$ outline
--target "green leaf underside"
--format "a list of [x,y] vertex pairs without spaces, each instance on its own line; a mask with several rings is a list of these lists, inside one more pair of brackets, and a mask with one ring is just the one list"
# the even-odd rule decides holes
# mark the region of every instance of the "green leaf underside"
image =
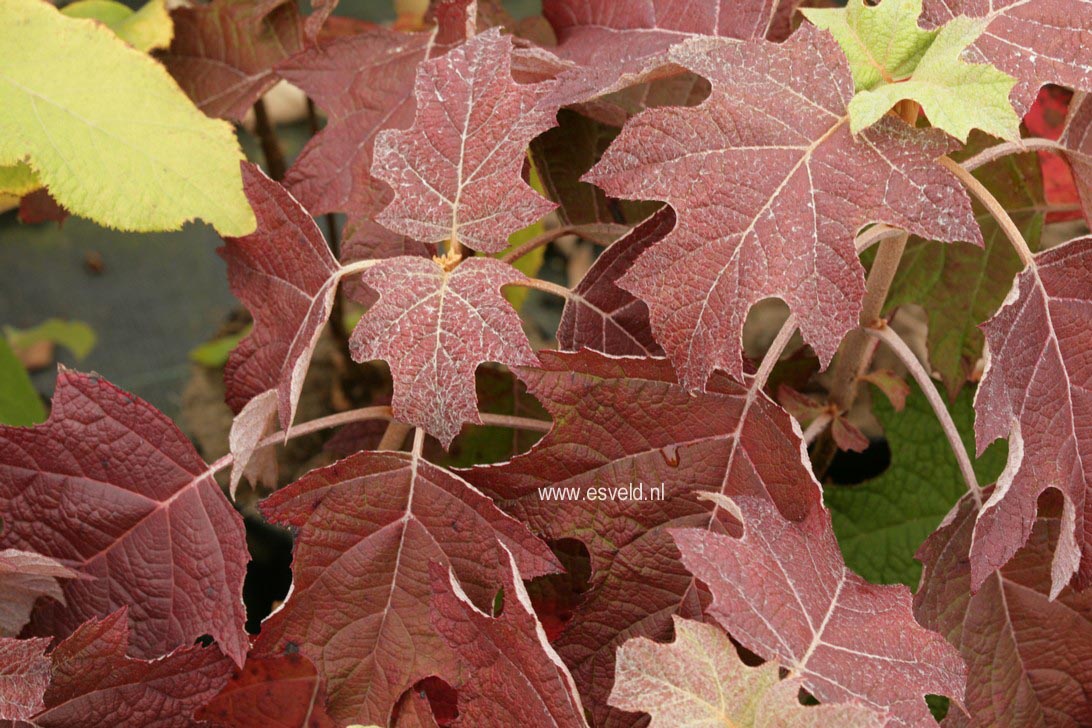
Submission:
[[[856,486],[828,486],[824,492],[824,501],[831,510],[834,529],[848,566],[869,581],[876,583],[902,583],[916,589],[922,568],[913,557],[919,546],[936,528],[966,489],[953,453],[930,405],[916,385],[912,384],[911,394],[903,411],[897,414],[890,403],[873,389],[874,411],[885,431],[891,450],[891,465],[878,477]],[[949,409],[969,453],[973,451],[973,393],[966,389]],[[989,448],[974,465],[980,484],[992,483],[1004,467],[1007,451],[1005,444],[1001,441]]]
[[874,89],[882,84],[905,79],[910,76],[936,37],[938,32],[924,30],[919,27],[917,21],[922,9],[921,0],[885,0],[877,6],[866,5],[863,0],[851,0],[845,8],[803,9],[802,14],[815,25],[832,33],[849,60],[855,86],[858,91]]
[[45,409],[26,371],[15,355],[6,339],[0,336],[0,380],[3,384],[0,388],[0,424],[20,426],[30,426],[46,420]]
[[62,207],[106,226],[135,231],[172,230],[197,217],[206,220],[224,235],[243,235],[253,230],[256,221],[243,193],[239,163],[243,157],[231,125],[202,115],[159,63],[126,44],[100,23],[66,17],[46,3],[21,0],[0,0],[0,87],[0,166],[12,166],[25,161]]

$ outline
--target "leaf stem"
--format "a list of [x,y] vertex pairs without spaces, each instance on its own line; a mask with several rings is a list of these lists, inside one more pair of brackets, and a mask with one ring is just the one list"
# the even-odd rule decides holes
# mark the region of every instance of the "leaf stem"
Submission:
[[279,182],[284,178],[286,170],[286,164],[283,152],[275,130],[269,118],[264,100],[264,98],[259,98],[253,105],[255,116],[255,131],[271,178]]
[[796,331],[797,326],[795,315],[790,315],[784,322],[763,357],[752,384],[752,389],[758,391],[764,388],[769,377]]
[[411,454],[414,460],[420,459],[422,455],[425,438],[425,432],[422,428],[414,428],[414,436]]
[[385,451],[400,450],[406,436],[413,428],[412,426],[395,419],[391,419],[376,449],[380,451]]
[[501,257],[502,262],[512,263],[527,254],[538,248],[546,245],[563,236],[574,232],[575,228],[572,226],[564,226],[548,230],[518,246]]
[[534,279],[529,278],[510,282],[505,285],[510,285],[521,286],[538,290],[557,296],[564,298],[567,300],[573,297],[572,291],[564,286],[540,279]]
[[833,414],[828,411],[819,414],[809,425],[803,432],[803,440],[806,446],[811,444],[826,428],[833,420]]
[[950,158],[943,156],[937,162],[953,173],[964,185],[982,204],[996,221],[1012,244],[1025,267],[1031,267],[1034,263],[1034,257],[1018,228],[1000,202],[964,167]]
[[958,431],[942,398],[934,383],[922,363],[900,336],[883,321],[865,330],[868,335],[882,341],[903,363],[914,378],[933,409],[949,442],[969,491],[980,507],[982,503],[980,489],[971,462]]
[[553,423],[551,421],[507,415],[487,413],[479,413],[479,418],[484,425],[503,427],[547,433],[551,428]]
[[1061,152],[1066,149],[1056,141],[1048,139],[1035,137],[1005,142],[992,146],[965,160],[960,164],[964,169],[971,171],[1003,157],[1012,154],[1034,151],[1046,151]]
[[338,278],[343,278],[349,275],[363,271],[383,261],[375,259],[365,259],[341,266],[337,274]]

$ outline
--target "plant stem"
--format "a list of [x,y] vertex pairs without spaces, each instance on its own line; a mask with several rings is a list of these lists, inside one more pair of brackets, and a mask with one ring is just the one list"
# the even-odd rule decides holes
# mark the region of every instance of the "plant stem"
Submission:
[[897,237],[904,234],[905,231],[882,224],[876,224],[866,230],[858,235],[855,240],[855,250],[859,254],[877,243],[887,239]]
[[1001,143],[988,148],[961,163],[962,168],[970,171],[1008,155],[1033,151],[1052,151],[1057,152],[1064,151],[1064,147],[1055,141],[1043,138],[1029,138]]
[[784,322],[763,357],[752,384],[752,389],[756,391],[764,389],[769,377],[795,333],[797,327],[795,315],[790,315]]
[[383,261],[373,259],[367,259],[341,266],[336,276],[340,278],[356,273],[361,272]]
[[567,300],[573,297],[572,291],[566,287],[547,281],[540,279],[522,279],[524,280],[513,281],[507,284],[521,286],[538,290],[564,298]]
[[553,423],[551,421],[507,415],[487,413],[480,413],[479,418],[484,425],[503,427],[541,432],[548,432],[551,428]]
[[271,178],[277,181],[283,180],[286,170],[286,164],[281,146],[275,130],[270,121],[263,98],[259,98],[254,104],[253,109],[255,113],[255,132],[258,137],[261,149]]
[[563,226],[550,230],[548,230],[518,246],[504,255],[501,259],[503,262],[511,263],[538,248],[546,245],[563,236],[574,232],[575,228],[572,226]]
[[425,431],[420,428],[414,428],[414,436],[411,454],[414,460],[420,459],[422,455],[425,438]]
[[412,426],[392,418],[376,449],[380,451],[385,451],[400,450],[406,436],[413,428]]
[[816,417],[803,432],[803,440],[806,445],[810,445],[826,428],[833,421],[833,415],[829,412],[823,412]]
[[898,356],[914,378],[933,409],[954,453],[962,475],[970,492],[980,507],[982,503],[980,489],[971,462],[958,431],[942,398],[934,383],[922,363],[905,342],[884,321],[878,325],[866,329],[867,334],[881,341]]
[[1018,228],[999,201],[963,166],[947,157],[941,157],[938,161],[944,167],[953,173],[964,185],[982,204],[996,221],[1012,244],[1025,267],[1033,266],[1034,257]]

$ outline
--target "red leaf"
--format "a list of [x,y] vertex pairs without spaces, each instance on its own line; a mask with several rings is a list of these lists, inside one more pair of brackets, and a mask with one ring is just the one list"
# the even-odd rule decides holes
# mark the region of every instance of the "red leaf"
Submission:
[[480,604],[490,604],[503,577],[495,546],[498,539],[513,551],[522,572],[529,577],[557,570],[557,561],[544,544],[459,477],[408,453],[361,453],[311,473],[262,502],[261,510],[274,522],[298,529],[294,552],[292,593],[283,607],[264,623],[256,654],[300,652],[314,662],[328,689],[328,712],[338,722],[386,724],[400,696],[420,679],[434,674],[450,681],[456,668],[453,656],[429,625],[429,562],[453,568],[464,589]]
[[783,45],[705,40],[690,41],[669,51],[673,61],[712,80],[714,93],[700,107],[651,109],[632,119],[586,179],[602,186],[608,194],[633,199],[663,199],[675,208],[679,221],[674,231],[640,258],[618,284],[650,305],[653,330],[689,389],[700,389],[715,367],[741,379],[741,330],[749,307],[764,298],[777,295],[790,304],[804,335],[826,365],[846,332],[857,326],[865,282],[852,239],[865,223],[881,221],[933,239],[983,242],[966,193],[956,178],[933,161],[952,148],[950,140],[937,130],[913,130],[891,117],[853,138],[845,109],[854,89],[844,55],[828,34],[803,26]]
[[41,188],[22,197],[19,204],[18,219],[22,224],[38,224],[46,222],[56,222],[61,225],[70,215],[52,196],[47,189]]
[[214,647],[185,647],[152,661],[136,660],[126,657],[130,637],[124,608],[100,620],[92,620],[82,625],[51,652],[52,681],[45,694],[45,710],[34,717],[33,724],[42,728],[101,728],[106,725],[151,728],[188,728],[193,725],[192,714],[222,688],[231,671],[231,662]]
[[43,638],[20,640],[0,637],[0,721],[10,721],[29,720],[44,707],[43,697],[50,680],[50,661],[45,655],[50,640]]
[[[670,634],[673,614],[699,617],[704,596],[678,560],[667,527],[699,526],[720,532],[733,526],[694,498],[700,492],[747,494],[773,500],[788,518],[801,518],[819,505],[820,491],[803,459],[800,440],[789,417],[760,392],[726,381],[720,391],[691,394],[678,384],[666,360],[612,358],[584,350],[574,354],[542,352],[542,368],[520,369],[520,376],[553,417],[556,426],[527,454],[504,464],[467,470],[467,477],[486,492],[500,498],[504,509],[549,539],[578,538],[588,546],[592,561],[592,589],[555,643],[589,702],[596,723],[626,722],[605,705],[614,677],[614,651],[632,635],[665,640]],[[629,485],[642,484],[643,500],[623,499],[619,489],[629,495]],[[663,499],[651,499],[652,486],[663,487]]]
[[1086,219],[1092,219],[1092,96],[1087,95],[1071,104],[1065,129],[1059,142],[1066,148],[1065,157],[1069,162],[1076,185],[1076,190],[1083,207]]
[[557,335],[559,347],[563,350],[576,350],[584,347],[612,355],[657,355],[663,352],[652,336],[646,304],[615,284],[640,254],[663,238],[675,225],[675,213],[665,206],[609,247],[596,260],[573,291],[574,296],[566,301]]
[[272,69],[278,62],[300,51],[302,46],[301,23],[296,3],[288,0],[263,0],[257,3],[246,0],[215,0],[209,4],[178,7],[171,12],[175,32],[169,48],[161,57],[164,63],[186,93],[202,111],[211,116],[241,121],[253,105],[279,79]]
[[[974,726],[1092,725],[1092,705],[1086,689],[1092,682],[1092,590],[1078,593],[1067,587],[1051,602],[1049,575],[1052,545],[1060,533],[1058,518],[1037,518],[1029,541],[1005,567],[989,576],[975,595],[970,592],[971,571],[968,559],[978,508],[972,498],[965,495],[939,529],[923,545],[916,556],[924,565],[923,581],[914,599],[915,614],[922,624],[945,635],[962,653],[968,668],[966,704]],[[953,708],[947,723],[963,724],[966,719]]]
[[386,359],[390,364],[394,384],[393,409],[396,419],[425,429],[448,447],[465,422],[480,423],[474,384],[474,371],[481,362],[494,361],[509,365],[531,364],[538,361],[524,333],[518,315],[501,293],[501,286],[525,279],[514,267],[493,258],[475,257],[465,260],[449,273],[435,261],[412,257],[401,257],[382,261],[364,271],[362,282],[379,292],[380,301],[368,310],[351,336],[350,349],[356,361]]
[[459,725],[471,726],[506,725],[573,727],[586,727],[581,700],[569,671],[551,646],[534,612],[511,552],[499,545],[498,566],[504,578],[504,610],[498,618],[482,612],[464,592],[455,576],[435,563],[431,567],[433,593],[433,625],[457,658],[466,677],[456,684],[459,694]]
[[98,377],[60,370],[49,420],[32,428],[0,427],[0,509],[5,525],[0,546],[39,552],[91,578],[66,581],[62,586],[66,603],[39,601],[31,623],[33,633],[64,636],[90,617],[107,615],[127,605],[132,609],[132,655],[149,659],[210,633],[229,656],[241,665],[248,646],[241,592],[248,557],[242,520],[227,501],[208,468],[186,438],[168,418],[147,403]]
[[713,603],[706,611],[745,647],[764,659],[777,660],[783,667],[800,676],[806,689],[822,702],[858,701],[891,715],[891,725],[927,725],[933,723],[923,695],[940,694],[962,700],[966,672],[959,654],[939,635],[921,627],[913,620],[910,591],[903,585],[871,585],[846,568],[825,509],[814,509],[804,521],[787,521],[769,502],[749,497],[717,498],[718,506],[734,511],[744,526],[742,539],[695,529],[676,529],[672,532],[686,566],[713,592]]
[[28,621],[35,602],[39,597],[48,597],[59,602],[64,603],[64,596],[58,580],[78,577],[78,573],[71,570],[54,559],[35,553],[13,549],[0,551],[0,594],[4,595],[0,603],[0,636],[16,636]]
[[[1035,101],[1023,119],[1024,124],[1032,135],[1057,141],[1065,129],[1066,119],[1073,93],[1067,89],[1055,86],[1046,86],[1040,90]],[[1043,181],[1043,192],[1046,202],[1052,206],[1065,206],[1078,204],[1080,200],[1071,169],[1064,159],[1048,150],[1040,150],[1037,154],[1040,164]],[[1078,210],[1068,211],[1050,211],[1046,217],[1046,223],[1080,219],[1082,213]]]
[[860,453],[865,451],[869,446],[869,440],[863,433],[844,416],[836,416],[831,423],[831,434],[838,448],[842,450],[851,451]]
[[376,220],[396,232],[427,242],[454,240],[482,252],[499,252],[507,247],[509,234],[535,221],[556,207],[523,182],[521,173],[530,140],[553,125],[556,110],[539,103],[551,84],[518,85],[511,79],[512,39],[495,28],[476,36],[441,57],[420,64],[414,89],[418,109],[412,126],[405,131],[387,130],[377,136],[372,175],[394,186],[395,197]]
[[249,656],[243,667],[234,674],[222,691],[197,712],[196,719],[211,721],[221,728],[251,728],[258,725],[267,728],[333,728],[335,724],[325,711],[325,696],[317,671],[311,662],[299,654],[268,657]]
[[1021,116],[1029,108],[1041,86],[1047,83],[1055,83],[1077,89],[1092,90],[1092,60],[1088,52],[1088,35],[1092,30],[1092,4],[1084,0],[1051,0],[1032,2],[1024,0],[924,0],[923,25],[936,27],[959,15],[989,18],[984,32],[965,53],[967,61],[992,64],[1018,80],[1010,96]]
[[271,409],[277,408],[282,429],[287,429],[292,422],[314,346],[328,318],[341,270],[312,218],[281,185],[267,177],[257,166],[245,162],[242,166],[245,192],[258,220],[256,232],[244,237],[226,238],[227,245],[217,250],[227,263],[230,288],[254,316],[254,330],[232,351],[224,371],[227,402],[237,414],[246,404],[267,390],[276,390],[276,398],[266,398],[264,406],[246,412],[256,429],[263,427]]
[[1079,588],[1092,583],[1092,541],[1089,537],[1092,520],[1092,497],[1088,494],[1092,473],[1092,363],[1087,355],[1092,345],[1092,237],[1084,237],[1038,254],[1034,262],[1017,277],[1013,290],[995,316],[982,325],[989,351],[987,368],[975,400],[976,419],[975,428],[979,455],[995,438],[1009,438],[1010,460],[977,520],[971,552],[972,589],[977,590],[990,574],[1005,564],[1027,540],[1034,524],[1038,497],[1047,488],[1059,489],[1065,500],[1059,539],[1053,562],[1051,597],[1056,597],[1076,572]]

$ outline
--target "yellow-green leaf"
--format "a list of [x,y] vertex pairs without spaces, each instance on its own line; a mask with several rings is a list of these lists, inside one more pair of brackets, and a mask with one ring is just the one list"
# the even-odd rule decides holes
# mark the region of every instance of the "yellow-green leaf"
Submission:
[[15,351],[21,352],[43,341],[63,346],[70,350],[77,359],[82,359],[88,355],[93,348],[97,338],[93,329],[83,321],[71,321],[55,318],[51,318],[31,328],[21,330],[7,326],[3,327],[4,334],[8,342]]
[[107,226],[138,231],[178,229],[185,222],[201,217],[226,236],[246,235],[255,228],[255,218],[244,195],[239,164],[243,156],[230,124],[204,116],[188,99],[162,66],[116,37],[112,31],[97,22],[67,17],[42,0],[0,0],[0,126],[0,166],[27,162],[55,199],[66,209]]
[[63,8],[61,12],[70,17],[96,20],[104,24],[136,49],[144,51],[168,47],[173,36],[173,24],[166,7],[165,0],[150,0],[142,7],[136,11],[115,0],[78,0]]
[[41,186],[33,170],[26,163],[18,162],[12,165],[0,166],[0,194],[12,195],[20,197],[34,191]]
[[986,19],[959,16],[943,26],[906,81],[886,84],[856,94],[848,106],[852,132],[856,133],[876,122],[900,100],[910,100],[920,104],[931,124],[966,142],[971,130],[976,128],[994,136],[1012,140],[1019,138],[1019,120],[1008,98],[1016,79],[988,64],[972,64],[963,60],[962,53],[985,29]]
[[925,31],[917,25],[922,9],[922,0],[884,0],[878,5],[866,5],[864,0],[850,0],[845,8],[801,9],[807,19],[817,26],[831,32],[847,56],[857,91],[872,89],[884,83],[891,83],[909,77],[937,35],[936,31]]

